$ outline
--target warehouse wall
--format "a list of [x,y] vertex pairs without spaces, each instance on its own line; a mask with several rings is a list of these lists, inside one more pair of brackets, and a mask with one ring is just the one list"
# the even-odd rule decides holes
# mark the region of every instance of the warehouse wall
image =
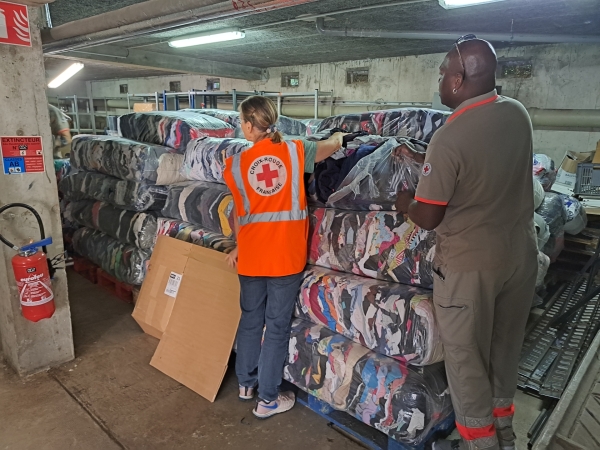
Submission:
[[[221,89],[281,91],[281,72],[300,72],[300,84],[298,88],[284,88],[285,91],[307,92],[317,88],[323,91],[333,91],[335,96],[342,100],[365,101],[383,100],[390,101],[432,102],[433,93],[437,90],[438,68],[444,54],[427,55],[276,68],[269,69],[270,79],[265,82],[251,82],[221,78]],[[600,92],[597,88],[600,69],[600,52],[593,45],[550,45],[544,46],[519,47],[499,51],[499,58],[531,58],[533,65],[533,77],[528,79],[500,79],[499,84],[503,86],[503,94],[516,98],[528,107],[590,109],[600,108]],[[168,89],[169,81],[180,80],[183,90],[196,89],[205,89],[207,77],[195,75],[181,75],[177,76],[100,81],[91,83],[93,96],[119,96],[119,84],[128,83],[129,92],[146,93]],[[548,153],[559,163],[566,150],[584,151],[593,149],[600,138],[600,133],[537,130],[535,134],[535,151]],[[346,85],[346,68],[369,67],[369,83],[356,85]]]

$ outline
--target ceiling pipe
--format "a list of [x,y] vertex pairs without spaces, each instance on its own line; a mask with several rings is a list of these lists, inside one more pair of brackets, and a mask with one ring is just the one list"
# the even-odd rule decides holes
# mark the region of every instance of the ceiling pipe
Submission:
[[216,0],[180,0],[172,2],[161,0],[148,0],[128,7],[68,23],[48,30],[42,30],[43,54],[56,54],[96,45],[113,43],[167,31],[184,28],[204,22],[235,18],[311,3],[320,0],[252,0],[252,6],[247,6],[249,1],[233,0],[228,1]]
[[[395,31],[360,29],[329,29],[325,28],[325,20],[322,16],[316,19],[316,28],[319,33],[326,36],[395,39],[434,40],[442,40],[455,41],[459,37],[474,32],[458,31],[443,32],[435,31]],[[480,38],[495,42],[546,43],[575,43],[596,44],[600,44],[600,35],[596,36],[584,35],[579,36],[575,35],[551,35],[529,34],[507,33],[497,33],[477,32],[476,35]]]

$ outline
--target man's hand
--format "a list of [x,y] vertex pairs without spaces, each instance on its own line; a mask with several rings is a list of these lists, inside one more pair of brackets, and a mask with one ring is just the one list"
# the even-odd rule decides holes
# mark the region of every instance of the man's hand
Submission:
[[397,195],[396,204],[395,202],[396,210],[401,213],[404,214],[408,213],[409,207],[412,202],[413,204],[415,192],[410,191],[400,191]]
[[238,255],[238,248],[236,247],[228,254],[227,254],[225,258],[228,264],[231,268],[235,268],[237,267]]

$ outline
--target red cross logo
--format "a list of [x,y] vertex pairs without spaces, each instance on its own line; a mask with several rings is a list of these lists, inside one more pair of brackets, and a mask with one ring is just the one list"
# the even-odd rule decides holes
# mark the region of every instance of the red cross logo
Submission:
[[257,180],[265,182],[266,188],[272,188],[274,185],[273,180],[279,177],[279,171],[270,169],[270,164],[262,164],[262,173],[257,173]]
[[428,163],[427,163],[423,166],[422,171],[422,175],[425,176],[429,175],[432,169],[431,170],[431,165]]

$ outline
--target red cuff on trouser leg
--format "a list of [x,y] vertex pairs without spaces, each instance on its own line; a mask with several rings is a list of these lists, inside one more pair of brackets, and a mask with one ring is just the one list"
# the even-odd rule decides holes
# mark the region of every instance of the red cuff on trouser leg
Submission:
[[494,425],[492,424],[482,427],[467,427],[462,425],[457,422],[456,425],[459,432],[462,438],[466,440],[471,441],[477,439],[487,438],[492,437],[496,435],[496,430]]
[[515,408],[513,404],[508,407],[500,407],[494,408],[493,413],[494,418],[499,418],[504,417],[513,416],[515,412]]

